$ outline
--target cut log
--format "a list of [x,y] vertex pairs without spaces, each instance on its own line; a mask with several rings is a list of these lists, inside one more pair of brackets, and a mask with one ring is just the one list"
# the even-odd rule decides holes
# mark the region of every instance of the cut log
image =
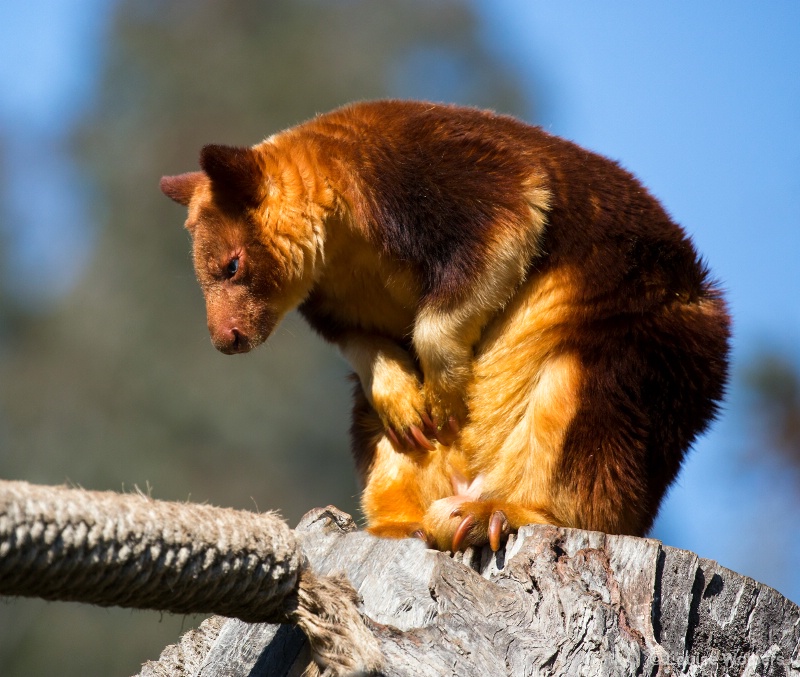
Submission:
[[[378,539],[356,529],[350,517],[331,507],[313,511],[304,517],[296,532],[313,570],[319,574],[344,573],[362,597],[362,612],[384,655],[383,674],[424,676],[547,675],[800,675],[800,609],[776,591],[692,553],[662,545],[660,541],[547,526],[525,526],[501,551],[471,550],[455,556],[426,549],[422,541]],[[297,628],[212,618],[143,668],[141,676],[259,677],[315,673],[305,637]]]

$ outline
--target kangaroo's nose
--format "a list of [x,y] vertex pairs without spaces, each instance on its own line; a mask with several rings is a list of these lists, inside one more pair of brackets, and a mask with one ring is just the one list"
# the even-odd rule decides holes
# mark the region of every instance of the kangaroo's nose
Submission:
[[247,352],[250,348],[250,343],[246,335],[238,327],[234,326],[225,328],[217,332],[212,332],[212,341],[217,349],[226,354],[234,354]]
[[241,352],[242,350],[246,350],[247,345],[247,341],[245,336],[238,330],[239,329],[235,327],[230,329],[231,342],[231,346],[234,352]]

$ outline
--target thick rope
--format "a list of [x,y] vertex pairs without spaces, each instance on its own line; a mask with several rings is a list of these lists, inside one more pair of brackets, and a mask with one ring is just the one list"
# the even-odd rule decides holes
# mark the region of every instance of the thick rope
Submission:
[[0,482],[0,593],[147,609],[159,609],[181,614],[210,612],[251,621],[275,619],[285,596],[296,587],[301,563],[294,534],[282,520],[272,514],[256,514],[206,506],[152,500],[140,494],[129,495],[33,485],[21,482]]
[[0,594],[41,597],[50,600],[77,601],[99,605],[161,610],[176,613],[209,613],[238,618],[248,622],[294,622],[306,632],[316,660],[332,674],[374,670],[380,661],[376,640],[364,625],[355,605],[357,595],[346,580],[317,577],[307,568],[292,530],[274,513],[259,514],[196,504],[157,501],[140,494],[131,495],[0,481]]

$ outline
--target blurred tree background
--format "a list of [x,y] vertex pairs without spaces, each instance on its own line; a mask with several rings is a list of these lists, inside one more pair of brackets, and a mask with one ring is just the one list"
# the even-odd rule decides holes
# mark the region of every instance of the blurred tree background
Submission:
[[[753,400],[754,414],[760,428],[758,439],[767,443],[763,446],[768,450],[777,452],[785,463],[781,464],[790,467],[796,472],[800,471],[800,369],[795,361],[788,355],[773,349],[763,349],[747,367],[745,375],[745,384]],[[764,454],[764,448],[751,450],[751,454]],[[800,488],[800,474],[796,479]]]
[[[86,201],[97,228],[96,243],[75,288],[56,304],[33,305],[11,293],[15,275],[36,275],[36,260],[29,261],[0,287],[0,477],[49,484],[70,481],[90,489],[141,489],[160,499],[196,501],[247,509],[277,509],[293,524],[307,509],[332,503],[356,513],[357,491],[348,446],[350,395],[346,365],[294,315],[288,318],[266,346],[248,356],[227,357],[215,352],[208,339],[202,299],[191,269],[188,235],[181,228],[185,213],[158,192],[159,176],[196,169],[199,147],[210,142],[249,145],[280,129],[352,100],[385,97],[437,98],[523,114],[525,105],[517,86],[481,45],[469,6],[452,0],[240,1],[234,5],[218,0],[124,1],[115,6],[98,103],[69,140],[69,151],[85,172]],[[5,675],[129,675],[199,620],[16,599],[0,605],[0,672]]]

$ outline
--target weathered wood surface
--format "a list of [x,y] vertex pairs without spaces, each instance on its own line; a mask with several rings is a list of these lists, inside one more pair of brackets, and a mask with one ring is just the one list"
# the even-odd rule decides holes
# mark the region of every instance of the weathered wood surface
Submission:
[[[544,526],[525,527],[496,556],[487,549],[455,556],[427,550],[421,541],[377,539],[357,530],[347,516],[331,508],[310,512],[297,527],[305,553],[317,574],[344,571],[363,599],[363,612],[385,655],[384,675],[442,676],[531,675],[800,675],[800,608],[770,588],[689,552],[661,545],[659,541]],[[147,664],[140,675],[195,675],[206,677],[302,675],[310,656],[302,633],[295,628],[212,619],[204,630],[185,636],[181,646],[167,648],[160,662]]]

